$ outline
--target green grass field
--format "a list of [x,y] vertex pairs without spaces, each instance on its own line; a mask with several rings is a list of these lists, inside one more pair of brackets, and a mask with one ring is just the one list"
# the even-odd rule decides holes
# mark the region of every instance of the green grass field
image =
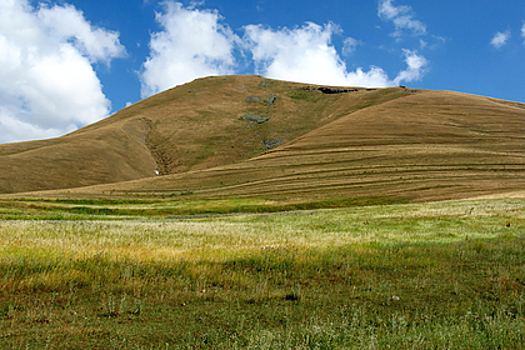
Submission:
[[[0,226],[0,348],[7,349],[518,349],[525,348],[525,199],[493,199],[487,200],[361,206],[333,209],[195,217],[162,218],[142,216],[111,215],[102,211],[85,213],[52,213],[52,205],[79,207],[104,206],[112,210],[124,210],[134,206],[152,210],[160,203],[141,201],[85,202],[22,201],[23,207],[3,204]],[[38,210],[43,218],[61,220],[4,220],[23,217],[24,210]],[[205,203],[185,203],[194,207]]]
[[277,201],[250,199],[196,200],[190,200],[114,199],[0,199],[0,219],[15,220],[27,219],[36,220],[97,220],[169,218],[175,218],[217,215],[227,215],[243,213],[264,213],[316,209],[336,208],[404,203],[409,201],[402,198],[391,198],[376,196],[351,197],[350,198],[315,201]]

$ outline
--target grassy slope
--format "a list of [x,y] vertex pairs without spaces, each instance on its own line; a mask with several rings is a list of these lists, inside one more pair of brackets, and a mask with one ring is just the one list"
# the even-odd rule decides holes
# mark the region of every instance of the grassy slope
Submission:
[[[259,76],[232,76],[199,79],[193,82],[156,95],[122,110],[111,117],[60,138],[49,140],[0,145],[0,193],[10,193],[75,187],[153,177],[156,169],[162,174],[172,174],[230,164],[252,157],[265,146],[263,141],[280,139],[284,142],[290,141],[336,118],[332,110],[338,107],[339,95],[327,96],[318,91],[308,94],[289,97],[290,93],[305,85],[275,81],[264,87],[260,86],[261,82],[268,81]],[[256,124],[238,118],[246,113],[271,115],[271,121],[264,124]],[[269,107],[265,100],[270,94],[278,97]],[[261,102],[247,102],[246,97],[260,97]]]
[[[160,197],[185,195],[188,199],[209,198],[254,198],[293,201],[313,201],[361,196],[384,196],[418,200],[450,199],[515,191],[525,186],[525,156],[522,146],[525,133],[525,105],[477,96],[443,91],[429,91],[392,88],[373,90],[362,89],[342,94],[327,95],[315,90],[305,90],[306,85],[265,79],[255,76],[206,77],[149,98],[106,119],[62,138],[0,147],[0,164],[4,170],[0,175],[0,192],[11,192],[76,187],[100,183],[112,184],[46,193],[38,192],[32,196],[57,197]],[[270,115],[271,119],[262,124],[240,119],[245,113]],[[261,151],[269,141],[282,142],[271,150]],[[277,97],[269,107],[265,101],[271,94]],[[261,102],[248,102],[246,97],[259,97]],[[153,177],[155,169],[168,176]]]
[[[168,176],[112,185],[46,194],[50,196],[82,197],[125,196],[177,196],[184,194],[188,198],[254,198],[308,201],[371,195],[408,198],[414,200],[429,200],[458,198],[521,190],[525,184],[525,153],[522,146],[525,135],[525,109],[523,104],[509,103],[488,98],[444,91],[413,91],[395,88],[372,91],[363,91],[338,95],[336,100],[330,101],[330,113],[326,116],[332,120],[273,150],[245,161],[212,168]],[[303,92],[302,99],[312,100],[326,98],[316,92]],[[295,118],[300,118],[306,112],[298,111]]]

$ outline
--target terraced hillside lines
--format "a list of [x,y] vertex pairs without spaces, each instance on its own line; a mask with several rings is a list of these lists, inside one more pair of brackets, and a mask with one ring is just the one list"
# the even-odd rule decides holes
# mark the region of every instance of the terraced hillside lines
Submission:
[[[89,168],[103,170],[89,175],[77,174],[62,186],[64,190],[34,193],[30,196],[61,197],[124,197],[190,199],[252,198],[293,201],[327,200],[360,196],[380,196],[417,201],[461,198],[523,190],[525,183],[525,104],[453,92],[416,90],[399,87],[381,89],[335,88],[270,80],[255,76],[230,76],[199,79],[147,99],[112,116],[60,139],[0,147],[0,164],[10,157],[29,154],[27,162],[35,162],[40,152],[50,159],[64,157],[82,142],[82,165],[88,159]],[[35,176],[29,174],[18,188],[8,188],[4,179],[2,192],[18,192],[47,188],[35,186]],[[59,169],[71,169],[75,161],[70,157]],[[113,177],[103,165],[118,164]],[[46,145],[61,148],[51,154],[43,152]],[[33,171],[46,173],[47,168],[40,163]],[[71,189],[66,188],[94,184],[100,185]],[[163,176],[154,176],[156,170]]]
[[[525,183],[525,150],[522,145],[525,134],[525,110],[522,105],[488,98],[444,91],[415,91],[396,88],[340,94],[325,111],[332,120],[278,147],[244,161],[213,168],[151,179],[94,188],[86,188],[67,194],[71,196],[103,196],[107,193],[145,197],[165,196],[185,198],[256,198],[305,201],[362,196],[384,196],[419,201],[461,198],[523,190]],[[302,94],[305,90],[294,90],[294,94]],[[65,194],[53,193],[57,197]]]
[[[258,76],[229,76],[204,78],[159,94],[124,109],[109,118],[83,128],[66,136],[51,140],[0,145],[0,193],[8,193],[78,187],[155,177],[157,171],[161,175],[177,174],[195,170],[202,170],[237,163],[251,158],[263,152],[291,141],[341,116],[341,94],[326,94],[319,90],[305,89],[306,85],[265,79]],[[352,108],[362,108],[367,90],[354,88],[355,103]]]

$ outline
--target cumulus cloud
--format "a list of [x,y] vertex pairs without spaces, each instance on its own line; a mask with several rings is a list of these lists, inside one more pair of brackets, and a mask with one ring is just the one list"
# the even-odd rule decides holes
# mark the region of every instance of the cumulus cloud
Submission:
[[[198,9],[199,4],[193,3],[186,7],[179,2],[169,1],[164,3],[164,10],[155,17],[162,28],[160,32],[152,34],[150,42],[150,54],[144,64],[140,75],[143,97],[150,95],[204,76],[237,73],[242,64],[255,65],[255,73],[272,78],[309,83],[354,86],[383,87],[421,79],[429,62],[414,51],[404,50],[404,56],[407,67],[392,80],[381,67],[371,66],[366,69],[359,67],[350,72],[332,42],[333,35],[343,35],[340,27],[333,23],[322,25],[309,22],[300,27],[275,29],[267,26],[250,24],[242,28],[243,34],[241,38],[233,32],[216,10]],[[424,32],[424,26],[419,22],[411,19],[410,8],[393,6],[390,1],[385,1],[386,10],[396,24]],[[343,40],[342,55],[348,55],[364,43],[356,39],[348,37]],[[403,21],[413,23],[402,25]],[[409,20],[403,20],[404,15]]]
[[109,63],[112,59],[125,55],[125,48],[120,44],[118,33],[94,27],[84,18],[82,13],[72,6],[53,6],[41,5],[37,8],[32,7],[27,0],[4,0],[0,7],[0,142],[33,139],[56,136],[101,119],[108,115],[110,108],[110,101],[103,95],[101,84],[93,68],[94,63]]
[[322,26],[312,23],[308,23],[302,27],[291,30],[286,28],[276,30],[260,25],[249,25],[245,27],[245,37],[246,47],[252,54],[256,65],[257,73],[274,78],[324,84],[331,83],[335,85],[344,83],[345,77],[345,67],[331,43],[332,34],[339,31],[338,27],[332,24]]
[[507,32],[500,32],[496,33],[496,34],[491,41],[491,45],[495,47],[496,49],[500,49],[501,47],[505,45],[510,38],[511,35],[509,31],[505,31]]
[[164,3],[164,12],[156,14],[156,19],[163,30],[157,33],[152,34],[150,42],[150,56],[143,65],[143,70],[140,75],[142,87],[141,93],[143,97],[151,95],[155,93],[200,77],[233,73],[235,60],[233,51],[239,39],[227,25],[221,24],[222,18],[217,11],[207,10],[198,10],[196,2],[186,9],[181,3],[169,1]]
[[74,47],[85,56],[89,58],[91,63],[102,62],[108,64],[112,58],[123,56],[125,51],[123,46],[119,42],[119,33],[109,31],[91,26],[84,18],[82,12],[69,5],[63,6],[55,6],[52,8],[41,8],[38,12],[38,16],[42,23],[49,31],[49,35],[62,39],[70,40]]
[[428,65],[428,61],[425,58],[414,51],[404,49],[405,61],[407,65],[407,69],[401,71],[393,81],[395,85],[399,85],[402,82],[408,82],[421,80],[425,72]]
[[392,35],[395,37],[399,37],[403,30],[409,30],[416,35],[426,35],[426,25],[418,20],[414,19],[415,15],[413,9],[409,6],[396,6],[393,4],[393,0],[382,0],[379,4],[378,13],[379,17],[384,20],[393,22],[396,30]]
[[293,29],[283,28],[277,30],[260,25],[250,25],[245,27],[245,39],[247,49],[251,51],[257,68],[257,73],[268,77],[309,83],[322,84],[356,86],[382,87],[399,84],[402,80],[408,82],[421,78],[425,67],[428,63],[425,58],[412,51],[406,50],[404,52],[408,68],[400,73],[394,80],[390,80],[386,72],[381,67],[371,66],[368,71],[358,68],[354,71],[348,71],[346,65],[341,59],[335,48],[331,43],[331,37],[336,33],[340,33],[339,27],[331,23],[321,26],[314,23],[308,23],[303,26]]

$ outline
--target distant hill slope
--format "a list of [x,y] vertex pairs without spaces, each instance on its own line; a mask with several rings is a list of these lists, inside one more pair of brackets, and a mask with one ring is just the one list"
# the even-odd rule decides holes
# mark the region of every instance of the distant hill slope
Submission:
[[[199,79],[193,82],[164,92],[124,109],[104,120],[57,139],[0,145],[0,193],[9,193],[77,187],[153,177],[157,171],[162,175],[172,174],[230,164],[248,159],[264,150],[287,142],[337,118],[340,106],[338,94],[326,94],[317,90],[302,90],[308,85],[268,80],[258,76],[229,76]],[[371,103],[365,100],[356,102],[354,108],[361,108],[363,103]]]
[[[43,164],[32,167],[23,187],[12,189],[5,185],[11,182],[2,171],[0,182],[3,193],[79,186],[108,183],[112,184],[35,194],[39,196],[61,197],[150,196],[197,198],[258,198],[300,200],[343,198],[357,196],[385,196],[424,200],[458,198],[522,190],[525,184],[525,104],[445,91],[414,90],[400,87],[382,89],[334,88],[269,80],[254,76],[231,76],[200,79],[155,96],[123,110],[112,117],[59,139],[2,146],[0,154],[12,147],[19,152],[0,156],[1,169],[9,157],[21,159],[30,164],[43,155],[57,159],[83,149],[82,157],[59,162],[52,168]],[[50,168],[65,178],[64,182],[51,181],[44,187],[33,175],[50,172]],[[93,162],[92,174],[62,175],[72,168],[85,169],[83,157]],[[48,153],[45,149],[54,147],[61,152]],[[154,176],[155,170],[166,176]],[[112,173],[110,165],[116,164]]]

